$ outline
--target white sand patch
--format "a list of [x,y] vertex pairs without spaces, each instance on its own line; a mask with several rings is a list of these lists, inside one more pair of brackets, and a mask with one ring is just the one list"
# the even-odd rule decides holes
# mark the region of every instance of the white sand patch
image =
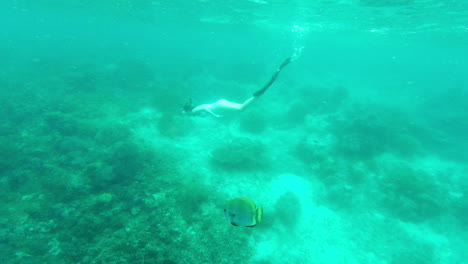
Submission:
[[289,174],[283,174],[276,178],[271,181],[264,189],[262,193],[266,196],[262,198],[266,201],[265,205],[272,205],[276,202],[279,197],[288,191],[293,193],[299,197],[302,201],[302,205],[313,202],[311,198],[312,194],[312,187],[310,183],[305,179],[301,177],[295,175]]
[[[255,235],[256,253],[253,260],[268,260],[274,263],[283,263],[287,262],[300,263],[359,263],[353,259],[352,250],[353,246],[349,244],[347,239],[343,239],[346,235],[345,225],[341,216],[325,207],[320,206],[316,204],[316,199],[318,188],[312,185],[308,180],[296,175],[288,174],[283,174],[272,180],[263,190],[261,199],[265,210],[265,217],[275,217],[271,211],[280,197],[287,192],[293,193],[298,199],[300,203],[301,212],[296,226],[286,226],[276,222],[272,226],[263,229],[260,225]],[[286,212],[294,215],[295,212]],[[267,214],[270,208],[270,215]]]

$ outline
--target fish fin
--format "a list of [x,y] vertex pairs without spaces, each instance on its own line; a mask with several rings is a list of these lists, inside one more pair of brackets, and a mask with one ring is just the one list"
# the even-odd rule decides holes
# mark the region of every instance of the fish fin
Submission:
[[260,205],[256,210],[256,223],[260,223],[262,221],[263,217],[263,207]]
[[231,225],[235,226],[239,226],[238,225],[232,222],[231,223],[230,221]]
[[256,226],[256,223],[255,225],[245,226],[247,227],[252,228]]

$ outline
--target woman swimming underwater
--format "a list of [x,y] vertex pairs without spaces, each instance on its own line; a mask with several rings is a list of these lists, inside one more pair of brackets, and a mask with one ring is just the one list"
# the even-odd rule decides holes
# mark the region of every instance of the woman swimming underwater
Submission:
[[229,100],[222,99],[210,104],[203,104],[195,107],[192,103],[191,99],[185,104],[184,109],[184,113],[191,115],[202,115],[208,113],[216,117],[222,117],[222,113],[239,111],[243,111],[262,95],[263,95],[268,88],[272,85],[277,78],[282,69],[286,66],[291,62],[291,56],[282,63],[272,76],[268,83],[261,89],[252,94],[254,95],[248,99],[242,104],[228,101]]

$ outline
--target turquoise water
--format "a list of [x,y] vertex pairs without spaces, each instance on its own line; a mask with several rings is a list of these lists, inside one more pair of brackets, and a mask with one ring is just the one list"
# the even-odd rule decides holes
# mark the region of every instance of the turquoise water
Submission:
[[[467,264],[468,230],[468,76],[468,5],[467,1],[395,0],[290,1],[281,0],[197,1],[100,1],[16,0],[1,4],[0,59],[0,148],[0,263],[226,263],[279,264],[286,263]],[[196,105],[223,99],[242,103],[269,80],[277,67],[290,55],[293,59],[269,90],[244,111],[220,118],[183,115],[182,106],[190,97]],[[226,201],[245,195],[264,208],[263,221],[253,228],[232,226],[222,213]]]

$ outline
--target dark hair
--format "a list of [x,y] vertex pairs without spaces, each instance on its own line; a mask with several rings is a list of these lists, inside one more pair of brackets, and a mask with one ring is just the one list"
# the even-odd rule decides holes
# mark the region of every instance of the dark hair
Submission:
[[193,110],[194,106],[192,103],[192,99],[190,98],[185,104],[183,108],[186,113],[190,113]]

